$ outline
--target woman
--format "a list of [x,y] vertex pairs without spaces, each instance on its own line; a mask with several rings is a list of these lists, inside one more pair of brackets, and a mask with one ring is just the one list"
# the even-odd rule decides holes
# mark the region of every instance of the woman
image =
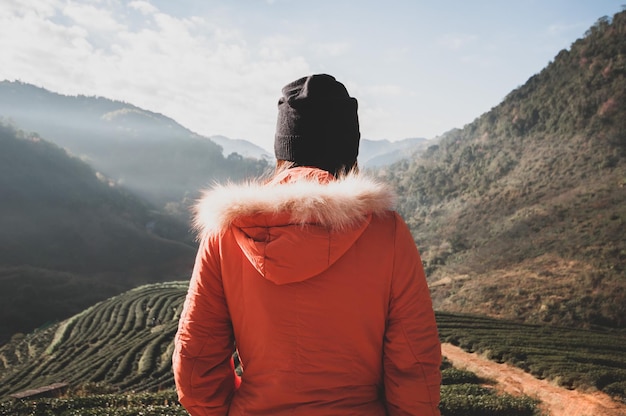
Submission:
[[[175,342],[173,365],[179,400],[194,415],[438,415],[441,352],[432,304],[418,251],[406,224],[393,209],[394,193],[386,186],[355,172],[360,137],[356,101],[334,77],[322,74],[299,79],[282,88],[274,148],[279,168],[270,181],[218,187],[206,192],[196,208],[196,222],[201,242]],[[240,378],[234,371],[232,357],[235,344],[244,372]]]

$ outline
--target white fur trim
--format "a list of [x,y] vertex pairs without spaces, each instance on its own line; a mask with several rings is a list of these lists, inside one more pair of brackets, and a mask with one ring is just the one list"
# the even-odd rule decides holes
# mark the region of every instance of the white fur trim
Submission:
[[200,235],[219,233],[228,228],[236,218],[262,213],[275,214],[287,211],[291,213],[291,224],[303,224],[307,222],[315,222],[333,229],[340,229],[351,226],[369,213],[379,214],[392,209],[395,202],[395,196],[390,187],[382,183],[358,173],[352,173],[342,178],[325,183],[303,179],[283,184],[269,185],[256,181],[239,184],[218,185],[211,189],[205,191],[195,207],[193,225]]

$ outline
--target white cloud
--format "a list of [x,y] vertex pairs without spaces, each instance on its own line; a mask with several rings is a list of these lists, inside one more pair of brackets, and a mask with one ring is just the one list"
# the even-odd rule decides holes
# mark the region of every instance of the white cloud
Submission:
[[3,52],[0,56],[0,78],[34,80],[42,85],[46,85],[56,77],[66,74],[71,74],[80,63],[85,54],[91,53],[91,48],[86,40],[87,32],[83,28],[76,26],[62,26],[53,22],[51,18],[55,15],[54,10],[46,8],[38,8],[38,4],[34,4],[32,9],[18,12],[14,10],[13,14],[3,13],[0,17],[0,48]]
[[62,10],[63,15],[72,19],[74,23],[80,26],[88,26],[90,30],[109,32],[115,32],[123,30],[123,26],[119,24],[109,10],[95,7],[97,6],[86,4],[82,4],[74,2],[68,2]]
[[61,3],[59,0],[52,0],[48,1],[42,0],[2,0],[2,7],[0,7],[0,16],[4,14],[9,15],[20,15],[33,14],[44,17],[48,17],[55,14],[55,11]]
[[150,15],[155,13],[158,12],[158,9],[147,1],[135,0],[137,1],[133,1],[129,2],[128,6],[139,11],[143,14],[146,15]]
[[[0,79],[21,79],[61,93],[95,95],[126,101],[147,109],[163,113],[195,131],[205,135],[222,134],[252,140],[265,140],[263,145],[269,148],[273,135],[276,102],[282,86],[290,80],[308,72],[309,66],[303,57],[288,53],[292,44],[286,38],[276,44],[267,39],[260,50],[248,44],[236,30],[212,26],[200,17],[181,19],[162,13],[148,2],[130,2],[123,13],[141,12],[144,17],[140,22],[122,19],[100,4],[56,3],[57,8],[41,8],[41,3],[33,3],[26,12],[13,8],[3,11],[0,17],[0,48],[5,51],[0,59]],[[72,20],[54,23],[50,18],[60,12]],[[106,46],[96,39],[108,31]],[[251,131],[258,136],[250,137]]]

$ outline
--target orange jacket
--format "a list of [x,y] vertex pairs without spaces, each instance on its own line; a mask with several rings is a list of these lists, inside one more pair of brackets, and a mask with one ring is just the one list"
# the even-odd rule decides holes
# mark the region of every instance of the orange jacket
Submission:
[[[387,187],[357,174],[336,180],[324,171],[311,168],[293,168],[280,173],[270,183],[218,187],[206,193],[198,206],[196,221],[203,234],[175,342],[173,368],[180,401],[192,415],[438,415],[441,351],[432,305],[419,254],[409,230],[398,214],[391,210],[393,195]],[[241,380],[233,371],[231,356],[235,349],[235,342],[244,370]]]

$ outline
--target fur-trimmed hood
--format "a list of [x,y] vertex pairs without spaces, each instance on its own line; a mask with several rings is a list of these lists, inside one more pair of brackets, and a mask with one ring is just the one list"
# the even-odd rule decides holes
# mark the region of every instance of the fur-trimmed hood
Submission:
[[395,195],[389,186],[361,174],[351,173],[339,179],[335,179],[325,171],[309,168],[293,168],[281,172],[268,182],[255,181],[239,184],[218,185],[204,192],[194,208],[193,225],[199,236],[223,232],[238,219],[262,215],[275,216],[288,213],[289,224],[300,224],[315,223],[333,230],[349,228],[360,221],[367,214],[379,214],[392,209],[395,203]]
[[338,179],[319,169],[297,167],[280,172],[269,182],[251,182],[217,186],[205,192],[195,208],[194,225],[200,237],[217,236],[231,231],[246,257],[262,275],[278,284],[300,281],[322,272],[344,254],[363,232],[373,216],[387,214],[393,207],[396,198],[389,187],[362,174],[352,173]]

